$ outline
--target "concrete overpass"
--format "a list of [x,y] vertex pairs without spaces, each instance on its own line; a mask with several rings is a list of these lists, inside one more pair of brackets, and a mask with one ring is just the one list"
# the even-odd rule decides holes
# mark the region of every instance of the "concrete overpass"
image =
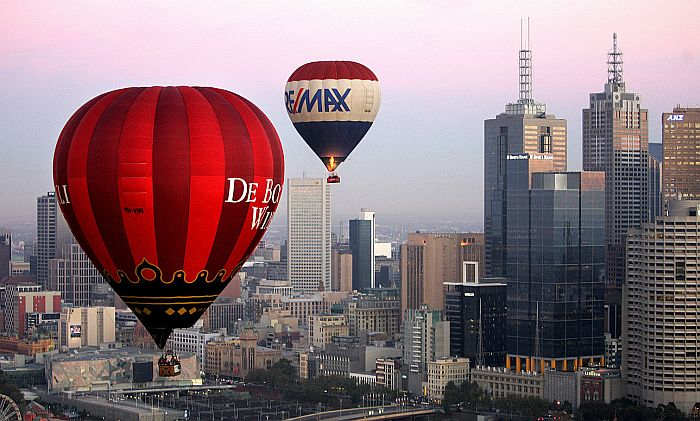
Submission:
[[356,420],[375,421],[394,420],[427,421],[440,419],[442,412],[440,409],[428,407],[424,408],[420,407],[405,407],[393,405],[391,406],[383,406],[360,408],[355,408],[323,412],[292,418],[290,418],[286,421],[349,421]]

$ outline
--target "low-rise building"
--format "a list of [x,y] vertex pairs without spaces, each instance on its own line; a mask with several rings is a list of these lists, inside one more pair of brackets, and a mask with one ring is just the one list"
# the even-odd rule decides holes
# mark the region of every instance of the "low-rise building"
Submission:
[[58,338],[60,346],[72,349],[88,346],[99,346],[102,344],[114,343],[116,334],[115,325],[115,307],[66,307],[61,310],[58,334]]
[[210,342],[205,345],[206,356],[203,368],[206,375],[217,376],[246,377],[253,369],[268,369],[281,359],[281,351],[257,345],[257,337],[254,332],[244,331],[241,337],[228,340]]
[[31,271],[31,267],[29,262],[19,261],[9,261],[9,277],[16,276],[28,275]]
[[348,335],[348,327],[346,317],[343,315],[315,315],[310,317],[310,324],[309,328],[310,340],[310,345],[322,349],[332,342],[333,337]]
[[622,361],[622,354],[623,342],[624,338],[620,337],[616,338],[609,333],[605,334],[605,355],[604,353],[605,361],[605,367],[612,369],[619,369],[621,365]]
[[551,401],[569,402],[574,409],[580,407],[582,403],[593,402],[610,403],[614,400],[624,397],[622,387],[622,379],[619,370],[602,368],[583,368],[574,372],[565,372],[548,369],[544,373],[544,400]]
[[61,312],[61,293],[56,291],[43,291],[41,286],[29,284],[19,284],[7,283],[5,289],[4,318],[6,334],[23,338],[27,333],[27,320],[33,318],[33,315],[39,314],[50,313],[57,314]]
[[396,289],[378,289],[369,294],[357,293],[352,295],[345,305],[345,314],[347,315],[350,335],[357,336],[364,332],[383,332],[390,338],[400,333],[401,321],[401,306],[400,295]]
[[363,373],[349,372],[349,378],[354,380],[358,384],[364,384],[372,386],[376,385],[376,375],[373,373]]
[[202,384],[199,365],[194,354],[182,353],[178,355],[182,369],[178,376],[170,377],[160,377],[158,371],[158,360],[162,354],[158,352],[144,352],[135,348],[127,348],[108,350],[92,348],[83,348],[82,350],[70,353],[57,354],[45,360],[45,372],[49,392],[83,392],[101,390],[130,389],[139,387],[168,386],[189,386]]
[[174,329],[170,336],[166,345],[166,349],[172,349],[176,354],[185,353],[191,353],[195,355],[200,366],[202,366],[205,358],[205,345],[209,342],[225,336],[225,330],[221,330],[216,332],[202,332],[199,327],[194,327],[185,329]]
[[208,331],[217,331],[223,328],[230,334],[234,333],[239,320],[243,320],[245,316],[245,305],[243,301],[239,299],[220,298],[210,305],[202,316],[203,328]]
[[469,358],[446,358],[428,362],[427,385],[427,396],[433,399],[440,401],[444,398],[444,391],[447,384],[451,382],[458,386],[463,382],[469,380],[470,370]]
[[391,390],[403,390],[401,368],[401,358],[399,357],[387,358],[376,358],[376,384]]
[[288,280],[278,280],[262,279],[258,281],[255,292],[256,295],[275,294],[282,296],[292,296],[293,290],[291,284]]
[[17,337],[0,337],[0,352],[5,353],[9,353],[17,355],[23,355],[32,356],[54,350],[56,347],[54,340],[49,338],[33,340],[33,341],[26,339],[21,339]]
[[544,394],[544,377],[542,373],[520,371],[522,372],[518,372],[502,367],[477,366],[471,370],[471,376],[472,382],[476,382],[491,398],[504,398],[510,396],[543,398]]

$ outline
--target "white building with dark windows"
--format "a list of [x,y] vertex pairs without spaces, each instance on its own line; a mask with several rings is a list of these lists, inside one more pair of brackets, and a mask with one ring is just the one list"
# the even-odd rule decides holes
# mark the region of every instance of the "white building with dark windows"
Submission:
[[304,292],[331,291],[331,192],[325,178],[294,178],[287,181],[288,209],[288,230],[287,257],[288,273],[292,288],[297,292]]
[[654,407],[671,402],[688,414],[700,400],[700,372],[697,367],[700,354],[700,324],[698,318],[700,303],[700,278],[698,260],[700,256],[700,218],[698,212],[700,200],[678,200],[668,202],[667,215],[657,218],[656,222],[644,224],[640,229],[631,230],[627,238],[627,278],[623,290],[623,348],[622,371],[627,397],[645,406]]

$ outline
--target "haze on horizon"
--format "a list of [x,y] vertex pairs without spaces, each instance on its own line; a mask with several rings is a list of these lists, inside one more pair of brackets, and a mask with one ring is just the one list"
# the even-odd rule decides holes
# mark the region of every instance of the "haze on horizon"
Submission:
[[[587,106],[589,93],[601,91],[606,78],[606,55],[615,31],[624,55],[624,74],[628,90],[639,93],[650,116],[650,141],[661,141],[661,112],[671,110],[675,104],[697,105],[700,84],[699,29],[693,5],[658,1],[636,1],[633,7],[601,0],[566,4],[546,1],[465,2],[456,1],[410,2],[306,2],[304,6],[291,2],[194,5],[190,2],[142,2],[138,8],[124,4],[96,4],[92,2],[4,2],[0,7],[0,20],[6,32],[0,47],[0,116],[0,204],[0,225],[34,223],[37,197],[51,189],[52,156],[56,140],[67,119],[82,103],[103,92],[126,86],[153,85],[212,85],[239,93],[259,106],[274,123],[285,149],[286,177],[324,176],[324,167],[291,126],[284,109],[283,88],[290,73],[301,64],[312,60],[343,59],[363,62],[378,75],[382,89],[382,103],[377,119],[365,138],[339,170],[343,183],[334,187],[334,217],[356,216],[361,206],[375,209],[377,217],[427,221],[456,220],[480,227],[483,209],[483,120],[502,112],[505,103],[517,100],[517,56],[521,16],[531,16],[535,100],[546,103],[548,112],[569,120],[569,170],[581,169],[581,109]],[[284,201],[275,220],[279,223],[287,220]]]

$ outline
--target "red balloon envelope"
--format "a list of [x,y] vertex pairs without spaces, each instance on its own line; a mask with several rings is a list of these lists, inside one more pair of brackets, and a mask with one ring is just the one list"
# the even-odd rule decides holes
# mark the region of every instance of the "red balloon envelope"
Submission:
[[230,281],[255,248],[270,222],[281,195],[284,173],[283,151],[275,129],[267,118],[255,105],[234,93],[210,87],[150,87],[121,89],[103,94],[86,103],[71,117],[59,137],[54,156],[54,182],[59,205],[76,239],[116,292],[139,318],[162,349],[173,328],[191,327]]

